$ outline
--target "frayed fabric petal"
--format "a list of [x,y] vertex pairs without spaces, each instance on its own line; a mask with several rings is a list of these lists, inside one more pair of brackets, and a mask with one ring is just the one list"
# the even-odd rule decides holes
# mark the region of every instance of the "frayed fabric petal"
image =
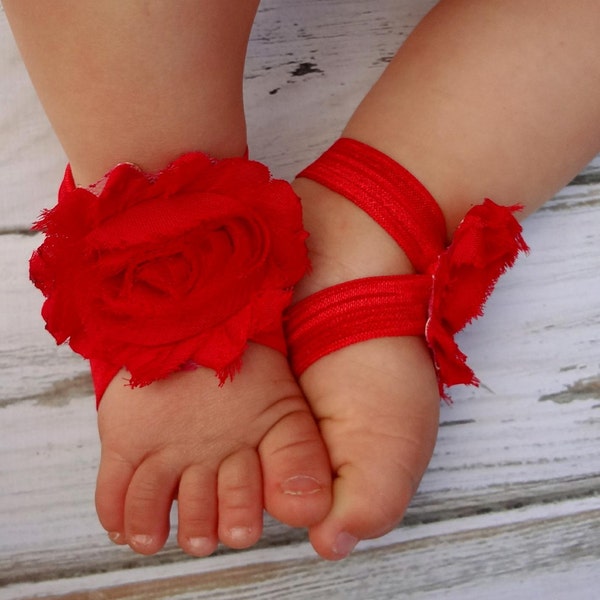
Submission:
[[483,204],[473,207],[467,214],[455,232],[452,243],[438,258],[432,272],[432,286],[425,332],[425,338],[431,350],[438,376],[441,396],[447,399],[446,388],[458,384],[477,385],[478,381],[466,361],[466,357],[455,342],[454,336],[473,320],[483,315],[483,307],[500,276],[514,264],[519,253],[529,251],[521,233],[521,227],[512,214],[520,210],[519,206],[503,207],[486,198]]
[[42,311],[46,327],[59,344],[67,341],[73,350],[92,361],[98,401],[114,375],[124,367],[130,374],[130,386],[144,386],[177,371],[201,365],[213,369],[222,383],[240,369],[242,356],[250,340],[286,353],[281,320],[283,311],[290,301],[293,287],[309,267],[299,200],[287,182],[274,179],[263,164],[243,158],[214,159],[202,153],[189,153],[178,158],[160,173],[147,174],[132,164],[119,164],[99,182],[87,188],[76,187],[69,166],[59,192],[58,205],[44,212],[33,228],[45,234],[45,239],[30,260],[30,277],[46,298]]

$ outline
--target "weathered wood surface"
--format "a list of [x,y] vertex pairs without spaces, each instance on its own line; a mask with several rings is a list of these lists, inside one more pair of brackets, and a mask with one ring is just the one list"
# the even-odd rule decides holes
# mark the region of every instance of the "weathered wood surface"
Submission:
[[[442,425],[435,455],[403,526],[383,539],[360,544],[355,555],[340,565],[316,560],[302,533],[269,521],[259,548],[240,553],[225,552],[205,560],[189,560],[171,543],[157,557],[143,558],[109,544],[93,513],[93,490],[98,451],[91,387],[85,364],[65,349],[54,347],[39,318],[40,299],[27,280],[27,258],[40,239],[24,233],[41,207],[50,203],[65,160],[37,104],[0,12],[0,439],[0,600],[38,597],[179,599],[190,598],[509,598],[597,599],[600,582],[600,162],[597,158],[582,175],[526,223],[526,237],[533,250],[501,281],[483,319],[462,335],[462,343],[483,384],[479,390],[456,390],[454,406],[442,408]],[[252,37],[247,74],[247,100],[252,154],[270,163],[278,175],[289,177],[335,137],[354,107],[411,28],[433,3],[415,0],[271,1],[264,2]]]

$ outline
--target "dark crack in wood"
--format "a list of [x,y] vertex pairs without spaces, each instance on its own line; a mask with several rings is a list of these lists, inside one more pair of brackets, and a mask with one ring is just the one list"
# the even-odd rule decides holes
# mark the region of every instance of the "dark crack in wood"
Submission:
[[0,408],[4,408],[25,401],[35,401],[38,406],[62,407],[68,405],[72,399],[78,397],[93,396],[94,392],[91,377],[87,372],[71,378],[63,379],[55,382],[45,391],[27,396],[22,396],[15,398],[0,399]]
[[560,404],[564,404],[579,400],[583,400],[600,399],[600,375],[582,379],[568,386],[563,390],[559,392],[544,395],[539,398],[539,401],[551,401]]

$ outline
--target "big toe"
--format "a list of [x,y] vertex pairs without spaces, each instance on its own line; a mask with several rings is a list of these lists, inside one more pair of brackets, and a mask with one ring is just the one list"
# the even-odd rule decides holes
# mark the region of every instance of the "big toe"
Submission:
[[285,400],[289,405],[289,410],[268,433],[262,441],[259,449],[263,471],[265,508],[272,516],[284,523],[293,527],[308,527],[323,520],[331,508],[332,496],[332,478],[330,462],[325,445],[313,416],[304,399],[300,395]]
[[416,490],[421,472],[412,465],[406,465],[392,462],[389,457],[375,456],[363,453],[362,463],[357,460],[338,469],[333,490],[335,501],[331,511],[324,520],[310,529],[310,541],[319,555],[329,560],[338,560],[346,557],[360,540],[379,537],[391,531],[401,520]]
[[138,467],[132,479],[127,492],[124,511],[125,529],[127,540],[132,549],[141,554],[153,554],[159,551],[164,545],[168,537],[170,526],[169,520],[171,505],[177,489],[179,473],[170,466],[163,456],[157,455],[148,458]]
[[247,548],[258,542],[262,531],[262,511],[263,505],[260,466],[259,457],[254,449],[246,448],[238,451],[226,458],[220,466],[218,478],[219,514],[219,536],[221,541],[232,548],[239,549]]
[[390,531],[400,522],[416,490],[432,455],[437,433],[439,416],[439,398],[437,384],[429,356],[421,341],[415,338],[390,338],[365,342],[344,349],[320,360],[303,376],[302,383],[320,423],[335,474],[332,509],[325,519],[310,529],[310,539],[316,551],[326,559],[337,560],[348,555],[358,540],[378,537]]

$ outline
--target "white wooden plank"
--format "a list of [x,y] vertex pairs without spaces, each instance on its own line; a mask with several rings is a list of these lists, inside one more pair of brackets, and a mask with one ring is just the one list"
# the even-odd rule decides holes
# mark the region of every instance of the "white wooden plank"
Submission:
[[256,157],[267,162],[279,176],[290,178],[336,138],[355,108],[382,71],[408,34],[436,2],[429,0],[379,0],[375,2],[361,2],[309,0],[301,3],[272,1],[264,3],[254,28],[248,53],[246,91],[250,147]]
[[32,288],[28,275],[28,261],[33,250],[41,241],[41,237],[17,235],[0,235],[0,331],[2,335],[0,343],[0,407],[24,398],[40,398],[40,394],[44,394],[45,401],[51,402],[53,398],[60,404],[64,385],[72,381],[76,388],[80,382],[85,391],[92,392],[87,377],[87,365],[83,360],[75,356],[66,348],[57,348],[52,339],[44,330],[44,324],[40,314],[42,296]]
[[188,562],[36,584],[18,584],[0,591],[0,600],[34,598],[73,600],[87,598],[125,599],[132,600],[251,599],[264,598],[297,600],[313,598],[354,599],[375,598],[379,599],[416,598],[423,600],[442,598],[450,599],[503,598],[525,599],[546,597],[555,600],[595,600],[599,581],[597,562],[600,551],[600,506],[597,499],[590,499],[447,521],[442,525],[422,525],[400,529],[378,540],[362,543],[350,558],[336,565],[316,559],[307,544],[242,553],[232,557],[216,557]]

